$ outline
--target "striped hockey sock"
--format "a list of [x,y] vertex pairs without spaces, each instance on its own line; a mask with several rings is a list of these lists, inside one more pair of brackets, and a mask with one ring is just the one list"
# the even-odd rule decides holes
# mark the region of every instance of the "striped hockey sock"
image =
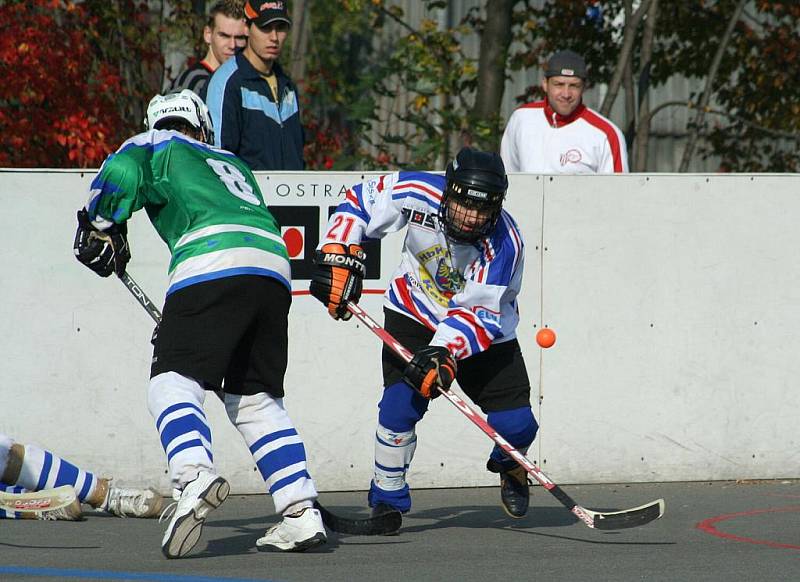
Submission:
[[239,431],[247,445],[273,499],[276,512],[284,515],[312,505],[317,496],[316,488],[307,470],[305,449],[302,441],[283,406],[283,399],[276,399],[265,393],[243,396],[226,394],[225,405],[229,418]]
[[204,470],[214,472],[211,430],[203,409],[206,392],[198,382],[174,372],[166,372],[151,378],[148,394],[148,406],[159,433],[162,446],[167,456],[170,474],[174,488],[180,489],[187,483],[195,479],[199,471]]

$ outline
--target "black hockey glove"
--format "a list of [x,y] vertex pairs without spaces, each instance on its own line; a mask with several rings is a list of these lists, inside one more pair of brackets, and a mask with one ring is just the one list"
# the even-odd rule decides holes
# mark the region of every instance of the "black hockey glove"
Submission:
[[428,345],[418,349],[404,371],[404,381],[420,392],[426,398],[433,399],[440,395],[437,385],[447,392],[455,378],[457,366],[455,360],[449,350],[445,347]]
[[347,320],[352,316],[346,307],[346,301],[359,302],[362,290],[362,282],[366,272],[365,260],[366,256],[361,246],[356,244],[327,243],[316,252],[315,261],[315,269],[312,275],[310,290],[311,294],[327,306],[329,314],[335,319]]
[[116,224],[103,232],[92,225],[85,209],[81,209],[77,214],[78,224],[73,247],[76,258],[83,264],[102,277],[107,277],[114,273],[120,276],[125,272],[126,266],[131,257],[127,238],[127,228],[126,223]]

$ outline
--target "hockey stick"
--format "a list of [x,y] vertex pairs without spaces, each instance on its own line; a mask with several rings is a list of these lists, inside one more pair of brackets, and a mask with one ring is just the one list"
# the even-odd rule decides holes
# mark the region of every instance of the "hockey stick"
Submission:
[[40,513],[65,508],[75,503],[77,499],[74,487],[67,485],[63,485],[58,487],[34,492],[20,493],[9,493],[0,491],[0,509],[7,512],[30,513]]
[[324,524],[332,530],[341,533],[353,535],[364,535],[368,536],[381,535],[397,532],[400,528],[402,524],[402,514],[398,511],[393,511],[373,517],[358,519],[354,519],[338,516],[332,513],[324,507],[317,501],[315,501],[315,507],[320,511]]
[[[442,395],[516,461],[539,483],[553,495],[578,518],[589,527],[604,530],[616,530],[641,526],[661,517],[665,508],[664,500],[660,499],[644,505],[621,511],[602,512],[585,508],[579,505],[556,484],[552,481],[535,465],[509,443],[460,397],[452,391],[446,391],[437,387]],[[376,322],[357,304],[348,301],[346,308],[363,323],[391,349],[407,363],[414,355]]]
[[[356,535],[382,535],[396,531],[400,528],[402,518],[400,512],[391,512],[371,518],[353,519],[335,515],[322,506],[319,502],[315,502],[315,507],[320,511],[325,525],[332,530],[341,533]],[[127,288],[158,325],[161,321],[162,314],[153,302],[128,273],[124,272],[120,278]],[[224,394],[220,391],[214,390],[218,397],[224,402]]]
[[138,301],[156,323],[159,324],[162,318],[162,314],[156,306],[127,272],[124,272],[120,277],[125,286]]

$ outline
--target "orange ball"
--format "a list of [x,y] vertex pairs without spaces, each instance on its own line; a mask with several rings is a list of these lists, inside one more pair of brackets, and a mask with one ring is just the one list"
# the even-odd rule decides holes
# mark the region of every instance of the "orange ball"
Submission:
[[556,335],[554,331],[548,328],[543,328],[538,331],[536,336],[536,340],[539,345],[543,348],[549,348],[553,346],[556,340]]

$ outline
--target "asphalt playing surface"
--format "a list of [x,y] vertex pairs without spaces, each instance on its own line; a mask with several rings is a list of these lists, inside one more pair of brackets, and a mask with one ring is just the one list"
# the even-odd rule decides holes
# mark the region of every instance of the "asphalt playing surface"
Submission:
[[[761,581],[800,581],[800,481],[762,481],[758,482],[668,483],[621,485],[562,486],[583,507],[606,511],[630,508],[664,497],[667,509],[662,519],[638,528],[608,532],[588,528],[539,486],[532,488],[532,509],[524,519],[512,520],[500,509],[498,488],[415,490],[413,511],[405,517],[400,535],[371,537],[330,534],[328,544],[305,553],[258,552],[254,542],[276,519],[269,499],[261,496],[231,496],[208,520],[201,539],[191,554],[180,560],[165,560],[159,549],[165,525],[155,520],[121,519],[88,510],[84,522],[0,521],[0,581],[84,580],[136,580],[176,582],[258,581],[417,581],[552,580]],[[352,517],[366,517],[365,492],[323,493],[320,500],[331,511]]]

